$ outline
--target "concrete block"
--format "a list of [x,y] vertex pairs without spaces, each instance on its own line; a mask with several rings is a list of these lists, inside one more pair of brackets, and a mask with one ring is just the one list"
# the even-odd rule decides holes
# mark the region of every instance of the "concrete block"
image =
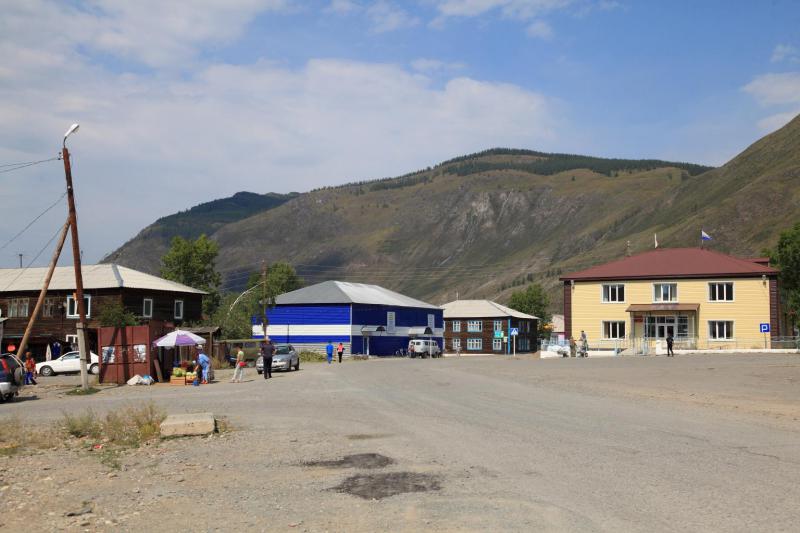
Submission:
[[207,435],[214,432],[216,426],[215,419],[212,413],[193,413],[189,414],[182,414],[168,415],[166,419],[162,422],[160,427],[161,437],[189,436],[196,435]]

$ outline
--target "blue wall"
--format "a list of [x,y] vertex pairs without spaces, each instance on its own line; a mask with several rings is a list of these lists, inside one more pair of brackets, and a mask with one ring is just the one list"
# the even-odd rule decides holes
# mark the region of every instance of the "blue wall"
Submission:
[[410,308],[376,305],[371,305],[353,304],[353,319],[351,323],[359,325],[381,325],[385,326],[387,321],[387,312],[391,311],[395,312],[396,327],[428,326],[428,314],[434,314],[434,327],[439,328],[443,328],[443,310],[439,309]]

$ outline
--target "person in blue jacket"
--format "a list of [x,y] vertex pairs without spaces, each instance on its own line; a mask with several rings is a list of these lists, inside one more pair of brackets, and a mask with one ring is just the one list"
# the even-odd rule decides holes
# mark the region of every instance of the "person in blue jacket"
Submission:
[[331,364],[333,359],[334,347],[331,341],[329,339],[328,345],[327,343],[326,350],[327,360],[328,364]]
[[211,363],[210,359],[204,352],[202,345],[197,345],[198,354],[198,358],[197,360],[202,369],[202,384],[208,384],[208,380],[209,370]]

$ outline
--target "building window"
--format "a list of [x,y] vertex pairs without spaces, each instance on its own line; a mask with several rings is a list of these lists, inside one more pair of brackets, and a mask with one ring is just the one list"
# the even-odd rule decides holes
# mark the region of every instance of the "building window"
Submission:
[[153,299],[149,298],[143,298],[143,303],[142,318],[152,318],[153,314]]
[[61,300],[58,298],[45,298],[42,309],[42,317],[50,318],[55,317],[60,306]]
[[[67,296],[67,318],[79,318],[79,312],[77,307],[75,298],[72,296]],[[91,295],[84,295],[84,301],[85,305],[86,317],[91,317]]]
[[493,351],[502,351],[502,339],[496,338],[494,338],[492,343],[492,347]]
[[452,333],[453,332],[460,332],[461,330],[461,322],[459,321],[455,320],[451,322]]
[[654,302],[678,302],[677,283],[658,283],[654,285]]
[[709,283],[709,300],[713,302],[716,301],[734,301],[733,282],[723,282],[721,283]]
[[503,329],[503,321],[501,320],[494,320],[493,323],[493,331],[502,331]]
[[77,349],[78,343],[78,337],[77,333],[72,335],[66,335],[65,338],[67,345],[68,350],[66,348],[65,351],[71,350],[73,350],[74,345],[76,350]]
[[428,323],[428,327],[432,329],[431,330],[435,329],[435,315],[433,314],[428,314],[427,317]]
[[625,329],[626,323],[623,321],[603,321],[603,339],[621,339],[625,338]]
[[387,333],[395,333],[396,323],[396,317],[395,312],[387,312],[387,325],[386,327]]
[[17,318],[28,317],[29,311],[29,298],[13,298],[9,299],[8,310],[8,316],[11,318]]
[[733,321],[709,321],[709,339],[716,340],[733,340]]
[[175,300],[174,305],[174,318],[177,319],[183,319],[184,313],[184,304],[183,300]]
[[482,332],[482,321],[478,320],[469,320],[471,321],[467,321],[467,331],[470,332]]
[[677,325],[677,338],[689,338],[689,321],[688,316],[683,316],[678,316]]
[[455,350],[460,350],[461,348],[461,339],[457,338],[453,338],[455,339],[452,339],[452,349]]
[[622,284],[604,284],[602,287],[602,301],[612,303],[621,303],[625,301],[625,286]]
[[482,350],[482,339],[478,338],[471,338],[467,339],[467,348],[468,350],[477,351]]

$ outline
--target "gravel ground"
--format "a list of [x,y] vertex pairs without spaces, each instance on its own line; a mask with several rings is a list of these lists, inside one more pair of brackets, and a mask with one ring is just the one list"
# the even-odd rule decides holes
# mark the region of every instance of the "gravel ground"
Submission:
[[232,431],[210,437],[166,440],[123,453],[113,465],[85,441],[39,453],[0,457],[0,496],[8,513],[0,513],[0,530],[177,531],[419,531],[483,530],[606,531],[794,531],[800,519],[800,423],[800,356],[751,354],[645,358],[555,359],[485,357],[426,360],[388,360],[305,365],[300,372],[282,373],[267,382],[251,370],[244,384],[228,384],[229,371],[217,371],[220,382],[200,387],[106,387],[88,398],[63,395],[78,377],[42,378],[42,386],[26,388],[19,402],[0,405],[0,426],[11,416],[46,427],[56,424],[64,412],[91,408],[99,413],[150,400],[170,413],[210,411],[229,420]]

